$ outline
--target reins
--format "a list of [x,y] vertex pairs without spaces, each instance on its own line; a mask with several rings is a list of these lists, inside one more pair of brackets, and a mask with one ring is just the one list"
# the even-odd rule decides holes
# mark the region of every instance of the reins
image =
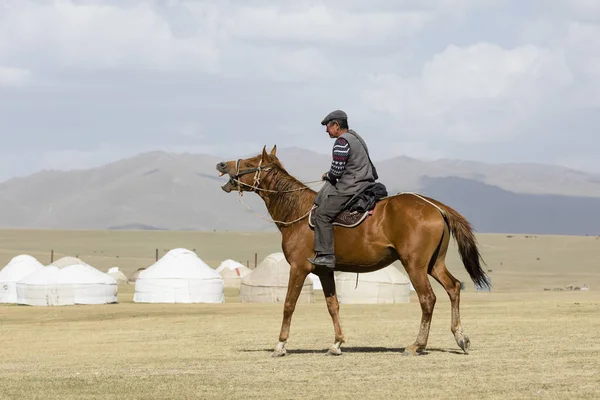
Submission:
[[[278,191],[280,190],[273,190],[259,187],[261,178],[262,171],[269,171],[273,168],[268,164],[262,168],[262,158],[260,161],[258,167],[252,168],[242,171],[239,170],[241,159],[236,160],[236,171],[235,175],[230,177],[230,183],[236,183],[238,187],[238,201],[255,214],[266,221],[278,224],[289,225],[296,223],[309,216],[312,209],[312,207],[307,213],[292,221],[277,221],[263,216],[255,211],[242,200],[243,193],[242,186],[249,188],[253,191],[259,192],[260,191],[270,193],[289,193],[308,189],[323,181],[320,180],[301,182],[303,184],[315,184],[309,186],[288,190]],[[239,180],[240,177],[251,173],[255,173],[252,186]]]

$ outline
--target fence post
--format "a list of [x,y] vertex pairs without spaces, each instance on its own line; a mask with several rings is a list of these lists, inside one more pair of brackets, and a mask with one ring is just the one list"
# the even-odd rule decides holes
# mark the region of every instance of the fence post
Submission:
[[53,263],[54,254],[54,250],[52,248],[51,252],[50,263]]
[[257,253],[255,252],[254,264],[254,268],[258,267],[257,266]]
[[156,248],[155,258],[157,262],[158,260],[158,248]]

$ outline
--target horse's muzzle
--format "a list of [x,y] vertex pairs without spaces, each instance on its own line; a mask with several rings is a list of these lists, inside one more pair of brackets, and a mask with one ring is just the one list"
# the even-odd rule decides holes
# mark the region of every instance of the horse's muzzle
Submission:
[[221,189],[227,193],[229,193],[234,189],[234,185],[230,182],[232,181],[228,181],[226,184],[221,186]]
[[219,176],[222,176],[229,173],[227,163],[225,162],[221,162],[216,164],[216,169],[219,173]]
[[221,186],[222,190],[228,193],[229,193],[235,188],[236,184],[232,181],[230,171],[229,173],[227,163],[223,162],[221,162],[216,165],[216,168],[219,173],[219,177],[226,175],[226,174],[230,176],[229,180],[226,184]]

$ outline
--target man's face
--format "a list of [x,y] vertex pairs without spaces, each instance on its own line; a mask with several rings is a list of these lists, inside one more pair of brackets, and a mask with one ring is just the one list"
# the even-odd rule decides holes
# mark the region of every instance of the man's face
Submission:
[[329,122],[326,126],[326,132],[329,134],[330,138],[336,138],[338,137],[340,133],[340,129],[339,125],[335,122]]

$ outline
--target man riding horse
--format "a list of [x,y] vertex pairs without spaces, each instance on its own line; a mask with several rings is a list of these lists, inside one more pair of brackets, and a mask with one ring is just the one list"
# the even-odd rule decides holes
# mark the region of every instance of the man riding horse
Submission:
[[349,129],[347,114],[341,110],[335,110],[327,115],[321,122],[329,136],[336,139],[333,146],[331,169],[321,177],[326,182],[317,195],[314,202],[317,207],[314,213],[314,243],[315,257],[307,259],[313,264],[323,266],[333,269],[336,263],[334,244],[333,221],[353,197],[372,185],[378,178],[376,170],[370,159],[366,143],[354,130]]
[[[458,345],[468,354],[471,341],[463,329],[459,311],[461,284],[446,268],[446,258],[451,236],[455,238],[462,263],[474,283],[481,288],[490,288],[489,278],[482,268],[482,261],[474,232],[469,221],[455,209],[432,198],[413,192],[398,193],[391,196],[381,197],[375,169],[370,161],[367,149],[360,137],[348,129],[346,113],[335,111],[322,121],[331,137],[336,139],[332,169],[326,174],[327,182],[318,194],[286,171],[276,154],[276,145],[269,154],[264,146],[260,154],[249,158],[218,162],[216,166],[219,176],[228,175],[230,179],[221,187],[224,192],[254,192],[263,200],[271,218],[281,233],[281,247],[290,268],[287,292],[284,303],[282,324],[273,356],[285,356],[293,314],[304,283],[309,273],[314,272],[320,278],[328,311],[333,323],[335,339],[326,354],[342,355],[341,346],[345,340],[339,317],[339,307],[333,268],[317,268],[308,261],[334,266],[336,270],[355,273],[368,273],[384,268],[399,260],[407,273],[416,292],[421,308],[421,318],[418,335],[414,343],[406,347],[403,354],[416,355],[423,351],[427,346],[436,296],[430,284],[429,275],[443,286],[449,297],[451,308],[451,331]],[[332,221],[340,211],[352,213],[355,208],[360,212],[372,211],[371,215],[355,225],[335,229],[336,251],[334,254]],[[316,211],[319,217],[313,219],[318,227],[313,234],[310,215]],[[317,248],[317,260],[311,258]]]

